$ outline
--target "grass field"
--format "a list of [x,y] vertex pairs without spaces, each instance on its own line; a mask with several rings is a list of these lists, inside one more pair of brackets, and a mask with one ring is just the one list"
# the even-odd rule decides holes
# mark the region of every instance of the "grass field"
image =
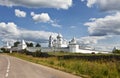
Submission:
[[[65,54],[61,53],[48,53],[51,55],[56,55],[53,57],[46,57],[48,58],[40,57],[33,57],[28,55],[16,53],[11,53],[13,54],[9,54],[9,55],[17,57],[25,60],[39,64],[40,64],[48,66],[61,70],[77,75],[82,76],[84,78],[120,78],[120,61],[118,60],[113,59],[109,60],[105,60],[101,59],[95,60],[95,58],[93,58],[92,62],[91,60],[90,62],[88,57],[88,60],[84,59],[77,58],[73,59],[75,58],[67,59],[62,58],[62,59],[57,56],[71,55],[72,54],[63,53]],[[83,53],[82,56],[96,56],[96,57],[100,55],[90,55],[92,54],[85,55]],[[77,54],[73,54],[73,55],[77,55]],[[104,56],[108,56],[110,55],[106,55]],[[78,54],[78,55],[82,55],[80,54]],[[120,58],[120,55],[119,56]]]

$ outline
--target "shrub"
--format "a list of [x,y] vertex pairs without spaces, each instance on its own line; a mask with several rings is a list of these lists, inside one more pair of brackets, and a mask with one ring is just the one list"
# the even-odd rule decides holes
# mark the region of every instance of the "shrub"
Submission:
[[35,57],[40,57],[42,53],[40,52],[42,51],[38,50],[37,51],[32,53],[32,56]]
[[11,52],[10,51],[10,49],[1,48],[2,52],[7,53]]
[[1,49],[4,53],[6,50],[5,48],[1,48]]
[[35,57],[48,57],[51,56],[47,53],[41,52],[41,50],[37,50],[36,52],[32,52],[32,56]]
[[111,51],[115,54],[120,54],[120,50],[116,49],[116,50]]

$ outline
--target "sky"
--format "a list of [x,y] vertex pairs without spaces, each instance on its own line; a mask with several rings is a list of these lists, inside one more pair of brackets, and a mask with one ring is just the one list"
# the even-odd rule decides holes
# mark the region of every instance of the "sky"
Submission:
[[58,35],[58,33],[61,33],[65,39],[69,41],[70,40],[74,37],[76,37],[77,41],[80,45],[80,46],[89,47],[95,48],[97,50],[106,51],[110,51],[115,47],[120,47],[120,0],[49,0],[51,1],[45,0],[0,0],[0,46],[4,45],[4,43],[8,41],[12,43],[13,42],[17,40],[23,39],[26,41],[38,42],[39,43],[43,42],[47,42],[50,35],[54,37]]

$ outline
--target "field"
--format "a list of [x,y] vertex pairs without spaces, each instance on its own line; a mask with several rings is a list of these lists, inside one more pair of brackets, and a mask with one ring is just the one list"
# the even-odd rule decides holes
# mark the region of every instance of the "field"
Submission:
[[98,54],[92,55],[94,54],[77,54],[61,53],[62,52],[55,53],[51,53],[53,52],[50,53],[48,54],[53,56],[49,57],[34,57],[30,55],[21,54],[19,53],[15,53],[9,54],[9,55],[17,57],[25,60],[39,64],[45,65],[51,67],[64,71],[77,75],[82,76],[84,78],[120,78],[120,55],[114,55],[110,54],[108,55]]

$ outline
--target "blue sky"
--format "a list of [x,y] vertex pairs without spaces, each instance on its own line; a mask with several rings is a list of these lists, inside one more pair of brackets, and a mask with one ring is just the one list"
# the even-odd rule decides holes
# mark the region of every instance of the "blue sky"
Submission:
[[51,0],[53,1],[49,2],[46,0],[31,0],[27,1],[21,0],[14,1],[16,0],[3,0],[5,1],[0,1],[0,11],[1,9],[0,16],[0,43],[2,46],[4,42],[8,41],[13,42],[19,39],[25,39],[26,41],[30,41],[39,42],[46,41],[50,35],[56,36],[58,34],[56,33],[61,33],[65,39],[69,40],[75,36],[79,44],[91,47],[93,47],[100,50],[104,50],[106,51],[112,49],[115,45],[115,47],[119,47],[120,39],[119,41],[120,35],[120,7],[120,1],[118,0],[109,0],[109,3],[108,0]]

